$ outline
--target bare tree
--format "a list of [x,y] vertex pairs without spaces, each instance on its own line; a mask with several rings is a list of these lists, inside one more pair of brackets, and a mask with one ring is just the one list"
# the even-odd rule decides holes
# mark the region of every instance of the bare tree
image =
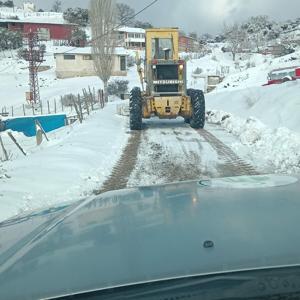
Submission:
[[114,30],[115,24],[115,8],[116,8],[114,0],[91,0],[90,9],[90,20],[92,32],[92,52],[95,69],[99,78],[103,81],[104,87],[104,92],[105,100],[108,101],[107,90],[108,82],[112,74],[116,41],[116,34]]
[[224,24],[224,27],[223,34],[228,43],[229,48],[231,53],[232,53],[233,59],[235,62],[236,55],[241,49],[245,44],[247,40],[247,36],[245,31],[241,27],[238,23],[233,23],[235,24],[231,25]]
[[117,3],[116,6],[117,20],[119,25],[126,26],[133,26],[134,24],[135,10],[128,5],[123,3]]
[[55,12],[61,12],[62,6],[61,0],[55,0],[53,5],[52,7],[52,11]]

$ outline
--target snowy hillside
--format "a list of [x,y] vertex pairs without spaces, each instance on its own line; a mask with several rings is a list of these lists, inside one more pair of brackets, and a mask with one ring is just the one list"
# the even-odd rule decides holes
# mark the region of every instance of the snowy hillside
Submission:
[[208,109],[214,109],[221,110],[232,113],[244,118],[251,116],[258,118],[268,126],[274,128],[285,126],[291,130],[300,132],[300,120],[298,117],[300,113],[300,103],[298,99],[300,81],[293,81],[279,85],[261,86],[267,82],[267,75],[271,70],[279,68],[300,65],[300,50],[285,56],[274,58],[270,55],[252,54],[241,54],[237,56],[237,62],[233,61],[230,53],[223,53],[221,50],[222,43],[217,47],[213,48],[212,53],[199,59],[193,59],[189,60],[187,65],[188,83],[188,87],[203,89],[203,80],[192,75],[198,67],[202,71],[201,75],[217,75],[224,76],[224,80],[219,84],[215,90],[206,95]]

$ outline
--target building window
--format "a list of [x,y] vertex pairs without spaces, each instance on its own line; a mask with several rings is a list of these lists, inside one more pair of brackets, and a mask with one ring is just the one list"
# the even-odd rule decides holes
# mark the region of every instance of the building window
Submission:
[[128,36],[130,38],[134,38],[134,34],[133,33],[129,33]]
[[64,60],[75,60],[75,55],[69,54],[64,54]]
[[126,71],[126,56],[120,56],[120,70],[122,71]]
[[83,60],[92,60],[92,55],[83,55]]

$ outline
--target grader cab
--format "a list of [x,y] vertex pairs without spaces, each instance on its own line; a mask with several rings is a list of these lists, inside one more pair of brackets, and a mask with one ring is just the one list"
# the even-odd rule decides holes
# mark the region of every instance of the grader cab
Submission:
[[187,89],[186,70],[186,64],[184,60],[179,59],[179,49],[178,45],[179,35],[177,28],[167,28],[153,29],[146,30],[146,45],[144,69],[141,65],[141,60],[138,60],[137,66],[141,81],[142,90],[137,87],[132,89],[130,97],[130,126],[131,130],[142,130],[142,118],[146,119],[155,116],[161,119],[173,119],[180,116],[194,128],[203,128],[205,123],[205,100],[202,90]]

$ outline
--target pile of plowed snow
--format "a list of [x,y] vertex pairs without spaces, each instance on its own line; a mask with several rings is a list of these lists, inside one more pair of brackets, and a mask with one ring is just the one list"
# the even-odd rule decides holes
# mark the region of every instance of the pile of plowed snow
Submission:
[[250,148],[249,155],[249,159],[253,161],[256,165],[259,163],[265,165],[265,168],[278,173],[287,173],[291,174],[300,172],[300,135],[295,133],[284,127],[273,129],[265,125],[257,119],[253,117],[249,117],[245,119],[236,116],[227,112],[210,110],[212,111],[208,111],[208,121],[212,123],[219,124],[229,132],[238,137],[241,143],[236,143],[232,145],[233,149],[238,153],[243,150],[243,146]]
[[208,117],[208,121],[214,123],[218,123],[229,132],[240,138],[241,144],[233,145],[237,153],[242,150],[240,149],[241,145],[245,145],[250,148],[250,159],[255,162],[259,161],[271,167],[271,171],[283,173],[300,173],[300,100],[299,95],[300,81],[294,81],[282,84],[263,87],[250,88],[236,91],[217,93],[207,95]]
[[300,133],[300,96],[300,81],[298,80],[277,85],[273,85],[262,87],[255,87],[234,91],[229,91],[207,94],[206,97],[207,107],[210,109],[226,111],[242,118],[246,118],[252,116],[258,119],[271,128],[286,127],[289,129]]

